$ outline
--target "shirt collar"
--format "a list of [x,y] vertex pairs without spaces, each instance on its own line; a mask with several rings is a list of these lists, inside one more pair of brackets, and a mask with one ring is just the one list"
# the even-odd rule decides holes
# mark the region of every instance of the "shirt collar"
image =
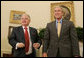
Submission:
[[[24,30],[25,27],[26,26],[22,26]],[[27,29],[29,29],[29,26],[27,26]]]
[[[61,17],[60,23],[62,23],[62,19]],[[58,22],[57,18],[56,20],[56,24]]]

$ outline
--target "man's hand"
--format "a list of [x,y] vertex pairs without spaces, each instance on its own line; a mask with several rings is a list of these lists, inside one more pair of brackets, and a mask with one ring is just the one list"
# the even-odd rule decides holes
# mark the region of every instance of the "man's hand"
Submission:
[[17,43],[17,47],[20,48],[22,48],[26,46],[22,43]]
[[33,46],[35,49],[38,49],[40,45],[39,43],[34,43]]
[[47,54],[48,53],[43,53],[42,57],[43,56],[44,57],[48,57]]

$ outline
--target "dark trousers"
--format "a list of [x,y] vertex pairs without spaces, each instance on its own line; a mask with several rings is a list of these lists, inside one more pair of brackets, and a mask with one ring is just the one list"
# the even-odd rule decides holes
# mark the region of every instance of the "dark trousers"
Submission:
[[58,47],[57,57],[61,57],[60,54],[59,49]]

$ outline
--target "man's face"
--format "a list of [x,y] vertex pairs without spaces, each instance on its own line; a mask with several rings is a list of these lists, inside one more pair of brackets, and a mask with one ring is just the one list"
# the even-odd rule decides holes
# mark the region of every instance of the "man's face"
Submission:
[[61,19],[63,15],[62,9],[60,7],[56,7],[54,11],[54,17],[57,19]]
[[21,17],[21,23],[24,27],[25,26],[29,25],[30,21],[29,17],[25,14],[24,13]]

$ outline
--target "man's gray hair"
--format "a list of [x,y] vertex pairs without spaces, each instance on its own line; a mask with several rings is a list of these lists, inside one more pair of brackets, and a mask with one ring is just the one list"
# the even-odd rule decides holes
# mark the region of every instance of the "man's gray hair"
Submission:
[[20,16],[27,15],[29,19],[31,19],[29,15],[30,14],[25,13]]

